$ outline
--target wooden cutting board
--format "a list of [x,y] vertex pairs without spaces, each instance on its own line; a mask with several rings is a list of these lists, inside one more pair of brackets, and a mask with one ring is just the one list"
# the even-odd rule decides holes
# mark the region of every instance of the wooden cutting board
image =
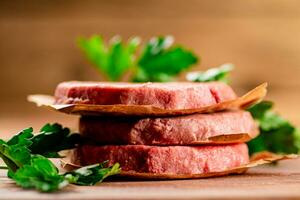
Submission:
[[50,194],[44,194],[34,191],[21,189],[15,186],[14,183],[5,177],[5,173],[3,170],[0,175],[0,199],[79,199],[256,199],[293,199],[300,198],[300,159],[280,162],[277,166],[267,166],[254,168],[250,170],[245,174],[241,175],[233,175],[224,177],[190,180],[156,181],[149,181],[117,180],[113,180],[94,186],[84,187],[86,186],[69,186],[62,191]]

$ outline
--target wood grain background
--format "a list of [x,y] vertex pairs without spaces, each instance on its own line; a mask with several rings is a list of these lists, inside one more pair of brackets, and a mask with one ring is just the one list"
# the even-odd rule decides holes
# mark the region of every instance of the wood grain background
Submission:
[[201,64],[194,69],[203,69],[229,62],[236,64],[236,69],[232,75],[232,84],[240,93],[267,80],[270,85],[268,98],[277,102],[277,109],[294,122],[300,125],[299,109],[300,69],[300,1],[294,0],[246,0],[242,1],[234,0],[221,1],[215,0],[150,0],[146,1],[138,0],[115,0],[105,1],[87,0],[83,1],[77,0],[0,0],[0,102],[2,106],[0,113],[0,130],[13,126],[8,121],[7,117],[16,118],[39,112],[26,102],[26,95],[32,93],[52,93],[57,83],[66,80],[101,80],[99,74],[84,58],[75,43],[77,37],[81,35],[88,36],[98,33],[103,35],[107,39],[117,34],[127,38],[133,35],[138,35],[146,39],[154,35],[161,35],[170,34],[175,36],[177,43],[183,44],[196,52],[201,58]]

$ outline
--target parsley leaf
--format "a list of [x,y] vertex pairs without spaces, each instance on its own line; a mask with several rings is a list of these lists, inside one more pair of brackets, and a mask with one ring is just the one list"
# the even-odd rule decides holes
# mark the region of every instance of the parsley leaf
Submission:
[[111,40],[109,45],[106,45],[103,40],[101,36],[94,36],[89,39],[83,38],[79,38],[78,43],[80,47],[84,52],[89,60],[94,64],[99,71],[105,73],[108,79],[112,81],[116,81],[120,79],[123,74],[130,68],[134,66],[135,56],[136,51],[138,46],[140,42],[139,38],[135,37],[131,39],[125,45],[119,37],[115,37]]
[[231,64],[224,64],[217,68],[212,68],[206,71],[191,72],[186,75],[186,79],[189,81],[198,82],[204,82],[217,81],[221,81],[227,83],[228,83],[228,77],[229,73],[233,70],[234,66]]
[[7,142],[4,141],[0,139],[0,156],[7,166],[11,172],[15,172],[18,168],[22,167],[24,164],[28,164],[30,161],[30,152],[28,148],[33,143],[29,140],[33,135],[32,133],[33,129],[31,128],[27,128],[29,129],[25,129],[18,134],[13,137]]
[[13,146],[17,146],[15,147],[22,146],[27,146],[27,147],[31,145],[33,143],[29,139],[33,137],[33,130],[32,128],[28,128],[21,131],[21,132],[11,138],[7,143],[8,145]]
[[55,191],[64,187],[69,184],[68,183],[63,176],[58,174],[58,170],[51,161],[44,157],[39,155],[34,155],[36,156],[32,156],[30,164],[27,164],[22,167],[15,172],[12,177],[15,180],[16,184],[24,188],[31,189],[29,188],[34,188],[42,192],[50,192]]
[[260,119],[264,117],[265,113],[269,110],[272,109],[273,105],[273,102],[269,101],[261,101],[261,102],[249,108],[248,111],[251,112],[252,116],[256,119]]
[[146,44],[138,61],[138,69],[133,81],[138,82],[156,81],[163,82],[172,80],[174,76],[179,74],[182,71],[188,68],[193,64],[197,63],[198,59],[192,52],[185,49],[179,46],[172,46],[173,42],[173,38],[170,36],[166,37],[154,37]]
[[248,110],[259,124],[260,131],[260,135],[249,142],[248,143],[250,154],[261,151],[268,151],[276,153],[298,153],[300,149],[300,135],[299,130],[294,127],[291,123],[276,113],[272,111],[273,103],[268,101],[263,101],[248,109]]
[[117,163],[110,167],[105,168],[106,162],[98,164],[97,164],[84,167],[78,169],[64,174],[65,178],[71,183],[78,185],[94,185],[97,183],[101,182],[106,178],[109,176],[115,175],[120,173],[121,169],[120,170],[120,165]]
[[33,144],[29,147],[32,154],[38,154],[43,155],[47,157],[56,158],[61,156],[58,153],[59,151],[64,150],[75,148],[76,145],[79,144],[80,140],[80,135],[78,134],[72,134],[70,133],[70,129],[62,127],[60,124],[46,124],[45,126],[41,128],[40,133],[31,138],[32,143]]

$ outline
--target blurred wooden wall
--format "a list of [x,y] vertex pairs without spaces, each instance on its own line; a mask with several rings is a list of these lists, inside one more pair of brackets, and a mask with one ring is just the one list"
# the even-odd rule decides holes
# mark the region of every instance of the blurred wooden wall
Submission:
[[107,39],[117,34],[127,38],[133,35],[138,35],[146,39],[154,35],[170,34],[175,36],[176,41],[194,50],[202,59],[201,64],[195,68],[204,69],[227,62],[235,63],[236,69],[232,76],[234,86],[238,88],[248,88],[265,81],[270,82],[271,96],[284,95],[275,91],[280,89],[295,94],[300,88],[300,1],[294,0],[246,0],[242,1],[234,0],[221,1],[215,0],[129,0],[125,1],[119,0],[87,0],[83,1],[77,0],[72,1],[64,0],[25,0],[21,1],[7,0],[0,0],[0,86],[1,102],[24,102],[27,94],[34,93],[52,93],[57,83],[61,81],[74,79],[83,80],[100,80],[100,76],[84,58],[74,42],[79,35],[89,36],[96,33],[101,34]]

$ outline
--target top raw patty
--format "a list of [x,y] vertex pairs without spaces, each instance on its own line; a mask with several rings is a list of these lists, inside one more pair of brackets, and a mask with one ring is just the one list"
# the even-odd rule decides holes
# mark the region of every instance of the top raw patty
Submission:
[[150,105],[158,108],[167,109],[190,109],[203,107],[234,99],[237,97],[231,87],[221,82],[198,83],[182,82],[160,83],[122,83],[100,82],[86,82],[73,81],[69,82],[63,82],[58,85],[55,92],[55,96],[56,104],[82,104],[105,105],[114,105],[118,104],[129,105]]

